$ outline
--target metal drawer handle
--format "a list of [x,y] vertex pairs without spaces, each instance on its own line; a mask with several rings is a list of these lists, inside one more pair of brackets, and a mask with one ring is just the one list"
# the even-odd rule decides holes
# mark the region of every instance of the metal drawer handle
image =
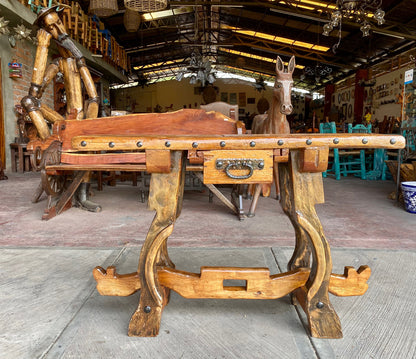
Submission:
[[[252,165],[248,163],[243,163],[238,165],[234,163],[231,162],[226,166],[225,171],[226,174],[229,178],[241,180],[250,178],[253,175],[254,169]],[[247,168],[251,171],[249,173],[245,175],[239,176],[234,175],[229,172],[232,168],[241,169],[245,167]]]

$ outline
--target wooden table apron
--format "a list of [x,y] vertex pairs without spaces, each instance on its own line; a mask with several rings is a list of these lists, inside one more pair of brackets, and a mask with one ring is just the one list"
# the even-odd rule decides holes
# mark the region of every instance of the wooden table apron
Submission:
[[[71,184],[61,196],[53,211],[60,212],[66,205],[87,171],[106,168],[115,163],[130,170],[146,170],[152,173],[150,186],[149,205],[156,213],[142,247],[137,271],[127,274],[118,274],[113,266],[106,269],[97,266],[93,272],[99,293],[103,295],[128,296],[141,289],[140,302],[130,321],[128,335],[133,336],[156,336],[159,331],[162,312],[169,300],[170,289],[187,298],[262,299],[274,299],[290,294],[294,305],[301,305],[307,316],[311,335],[320,338],[342,338],[340,321],[329,299],[328,293],[340,296],[364,295],[368,287],[367,281],[371,273],[369,266],[362,266],[357,270],[346,266],[343,274],[333,274],[330,249],[315,209],[315,204],[324,202],[322,172],[327,169],[329,148],[404,148],[403,136],[390,135],[358,134],[248,135],[239,136],[227,135],[136,135],[131,133],[129,118],[119,122],[126,127],[122,132],[114,123],[101,134],[94,134],[95,128],[90,126],[98,120],[57,123],[55,134],[42,143],[30,144],[30,151],[40,146],[43,150],[58,143],[60,160],[65,159],[66,163],[60,163],[53,158],[45,168],[46,173],[58,175],[63,171],[74,171],[75,175]],[[209,183],[222,183],[225,177],[216,175],[216,170],[226,172],[232,183],[250,183],[251,175],[256,172],[257,181],[270,181],[274,162],[279,162],[279,179],[281,191],[281,204],[285,214],[289,217],[295,231],[296,242],[293,255],[288,264],[288,272],[270,275],[268,268],[202,267],[200,273],[192,273],[178,270],[168,256],[167,241],[180,214],[182,205],[186,156],[188,151],[200,151],[204,162],[204,179]],[[246,286],[224,286],[224,280],[246,280]],[[286,151],[284,163],[282,150]],[[202,118],[201,123],[208,123]]]

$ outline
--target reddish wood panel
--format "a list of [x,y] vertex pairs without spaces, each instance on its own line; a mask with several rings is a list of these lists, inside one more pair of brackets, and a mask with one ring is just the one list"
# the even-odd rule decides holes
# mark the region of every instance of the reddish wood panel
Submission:
[[169,173],[171,170],[171,152],[168,150],[146,150],[146,163],[147,171],[151,173]]
[[64,126],[61,124],[54,127],[63,143],[63,150],[71,149],[71,139],[76,136],[85,135],[160,135],[210,135],[233,134],[237,134],[237,121],[231,119],[219,113],[211,112],[208,113],[203,110],[197,110],[189,109],[166,113],[133,114],[124,116],[109,117],[93,119],[88,119],[81,121],[66,121]]
[[64,164],[86,165],[91,164],[114,164],[131,163],[135,163],[146,164],[146,156],[144,152],[137,152],[135,153],[117,153],[95,154],[86,154],[64,153],[61,154],[61,163]]

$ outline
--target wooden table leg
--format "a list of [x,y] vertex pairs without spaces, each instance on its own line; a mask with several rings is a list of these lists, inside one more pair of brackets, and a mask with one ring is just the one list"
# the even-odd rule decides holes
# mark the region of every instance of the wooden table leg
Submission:
[[12,172],[17,172],[16,163],[16,150],[12,143],[10,146],[11,154],[11,160]]
[[24,162],[23,147],[20,145],[18,145],[18,149],[19,165],[19,172],[22,173],[24,172]]
[[185,163],[185,157],[182,151],[172,151],[172,171],[169,173],[153,173],[151,178],[149,198],[149,207],[155,210],[156,214],[151,225],[144,244],[141,250],[138,269],[141,285],[141,292],[139,305],[132,317],[130,321],[128,334],[131,336],[139,336],[146,337],[158,335],[162,311],[169,298],[169,289],[161,286],[157,278],[157,267],[162,265],[170,267],[175,267],[168,256],[167,249],[167,239],[173,230],[174,222],[181,212],[184,185]]
[[[324,202],[323,186],[321,173],[303,173],[299,171],[299,163],[300,155],[298,150],[291,150],[288,164],[280,164],[280,177],[281,203],[284,211],[289,217],[296,232],[296,244],[294,253],[289,263],[289,270],[304,267],[311,267],[311,274],[305,286],[294,291],[294,304],[301,304],[307,316],[310,330],[312,336],[322,338],[342,338],[341,324],[338,316],[333,308],[328,296],[329,283],[332,269],[332,262],[329,245],[324,235],[320,221],[315,210],[315,204]],[[310,258],[312,254],[312,262],[310,266]]]

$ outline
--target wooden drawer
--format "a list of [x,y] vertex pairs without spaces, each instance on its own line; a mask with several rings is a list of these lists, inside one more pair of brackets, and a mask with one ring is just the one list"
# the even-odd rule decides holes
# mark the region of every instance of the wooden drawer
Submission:
[[204,183],[211,184],[223,184],[246,183],[270,183],[273,179],[273,150],[222,150],[214,151],[204,151]]

